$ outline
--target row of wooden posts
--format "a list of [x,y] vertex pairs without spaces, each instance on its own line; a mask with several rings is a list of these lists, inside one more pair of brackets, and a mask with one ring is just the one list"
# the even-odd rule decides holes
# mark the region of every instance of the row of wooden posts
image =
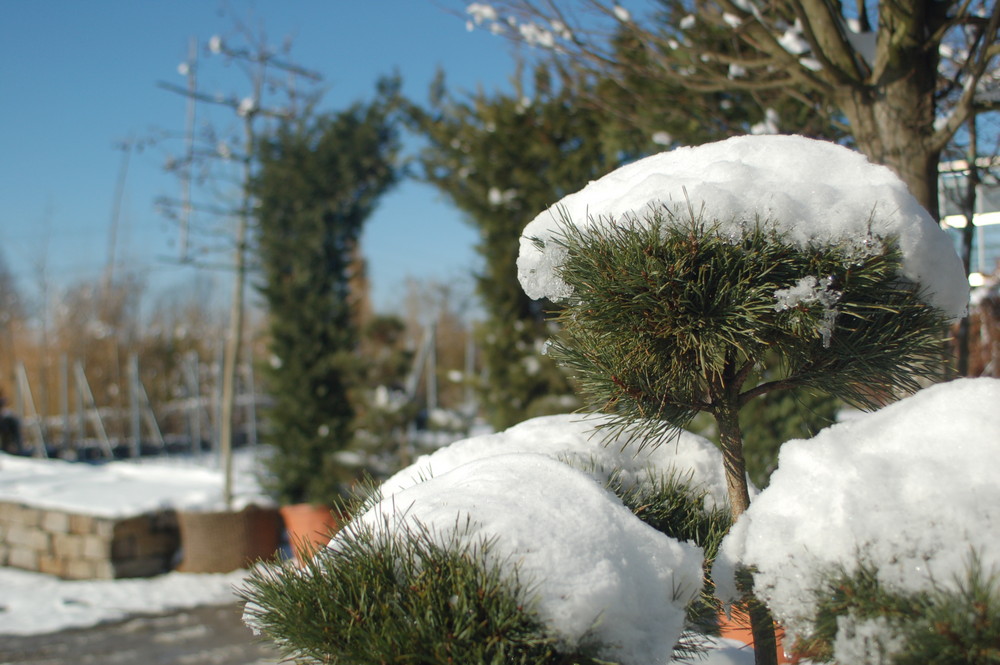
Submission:
[[[78,459],[83,456],[108,459],[123,456],[137,457],[147,452],[200,452],[204,441],[216,452],[220,438],[222,391],[220,352],[213,365],[210,381],[202,381],[202,363],[196,352],[185,354],[182,368],[184,396],[153,408],[140,376],[138,355],[132,353],[127,360],[127,406],[118,408],[96,404],[82,361],[72,362],[64,355],[59,358],[58,415],[42,413],[23,362],[15,367],[15,412],[20,421],[22,452],[40,457],[56,456]],[[438,406],[436,340],[436,327],[431,323],[426,328],[404,388],[408,399],[416,399],[419,385],[423,385],[427,411],[432,413]],[[257,391],[252,362],[241,367],[237,383],[236,407],[242,424],[241,439],[251,446],[258,441],[258,409],[268,398]],[[466,350],[465,375],[470,376],[475,370],[475,349],[470,339]],[[129,433],[119,439],[108,435],[107,421],[129,424],[116,429]],[[474,408],[472,385],[467,383],[466,408]],[[160,424],[167,424],[172,430],[164,434]]]
[[[140,377],[138,356],[133,354],[128,358],[126,383],[128,396],[127,405],[121,408],[100,407],[96,402],[82,362],[62,356],[59,361],[58,415],[47,415],[41,411],[24,365],[20,362],[15,368],[15,412],[20,421],[22,452],[45,458],[54,452],[61,457],[77,457],[82,453],[107,458],[123,455],[138,457],[145,451],[164,452],[169,444],[189,448],[191,452],[199,451],[203,441],[218,442],[219,411],[221,382],[215,381],[215,386],[206,392],[202,386],[200,360],[195,353],[186,355],[183,367],[185,396],[163,405],[160,411],[163,416],[180,412],[184,431],[167,433],[165,437]],[[257,439],[257,410],[259,398],[255,390],[253,370],[249,362],[242,370],[242,391],[237,398],[237,405],[243,409],[247,441],[255,444]],[[127,435],[121,439],[109,436],[106,424],[110,419],[128,422]]]

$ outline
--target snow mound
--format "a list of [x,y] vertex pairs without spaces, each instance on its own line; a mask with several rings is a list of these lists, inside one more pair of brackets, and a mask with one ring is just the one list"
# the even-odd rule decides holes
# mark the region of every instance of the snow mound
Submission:
[[721,225],[720,232],[736,234],[758,218],[769,220],[798,245],[860,242],[869,234],[898,236],[903,254],[903,275],[922,286],[928,292],[928,302],[954,318],[962,316],[968,304],[968,285],[959,259],[949,239],[890,169],[869,163],[864,155],[835,144],[796,136],[744,136],[696,147],[685,147],[654,155],[621,167],[556,203],[527,224],[521,236],[517,275],[528,297],[561,300],[571,296],[570,288],[557,274],[566,252],[554,242],[564,221],[586,229],[599,223],[620,223],[626,218],[643,218],[652,207],[667,206],[682,220],[690,219],[689,210]]
[[[475,544],[495,537],[491,564],[517,568],[519,578],[536,601],[539,617],[567,646],[601,644],[600,656],[629,665],[667,663],[683,627],[686,605],[696,596],[702,583],[702,549],[676,541],[638,520],[614,495],[597,484],[592,477],[548,456],[523,452],[490,456],[463,463],[444,473],[395,492],[352,523],[370,526],[378,533],[398,534],[425,527],[441,538],[444,545],[456,536],[461,544]],[[351,525],[331,541],[331,548],[352,531]]]
[[589,474],[600,484],[605,484],[614,471],[625,487],[634,487],[672,474],[681,479],[691,478],[691,484],[706,493],[706,509],[728,507],[727,490],[721,453],[709,440],[686,431],[680,432],[677,438],[658,446],[645,445],[641,436],[626,433],[613,438],[595,429],[610,422],[610,417],[599,414],[563,414],[530,419],[501,432],[468,438],[424,456],[385,481],[379,488],[384,498],[424,480],[448,472],[469,462],[496,455],[526,452],[545,455],[566,463]]
[[937,587],[955,590],[956,579],[963,577],[973,551],[979,555],[984,571],[1000,571],[1000,380],[988,378],[958,380],[930,387],[870,415],[829,427],[810,440],[792,440],[782,447],[777,468],[767,489],[763,490],[727,536],[713,574],[721,597],[735,598],[730,575],[736,563],[756,567],[755,588],[791,632],[806,631],[816,606],[811,590],[819,588],[825,575],[856,569],[859,558],[876,567],[881,583],[893,590],[915,592]]

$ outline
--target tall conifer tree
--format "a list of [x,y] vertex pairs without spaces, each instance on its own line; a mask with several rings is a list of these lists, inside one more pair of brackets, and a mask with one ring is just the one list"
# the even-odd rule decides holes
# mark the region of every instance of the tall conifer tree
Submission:
[[352,271],[357,269],[358,242],[362,227],[382,194],[396,181],[397,132],[391,115],[397,84],[389,82],[380,85],[380,98],[372,104],[356,104],[348,110],[295,125],[283,126],[261,146],[261,169],[255,185],[259,228],[258,252],[265,280],[260,287],[269,309],[272,362],[268,368],[269,393],[274,397],[267,438],[277,451],[271,460],[272,490],[282,502],[331,503],[352,478],[353,472],[337,464],[336,453],[352,444],[354,411],[350,398],[353,358],[357,342],[356,295],[351,293]]

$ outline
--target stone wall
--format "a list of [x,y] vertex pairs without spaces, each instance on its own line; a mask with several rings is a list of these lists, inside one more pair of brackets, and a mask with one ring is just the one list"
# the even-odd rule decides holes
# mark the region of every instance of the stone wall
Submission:
[[180,545],[180,537],[175,512],[169,511],[124,518],[105,518],[32,507],[15,503],[0,502],[0,565],[51,574],[68,579],[106,579],[153,576],[171,570]]

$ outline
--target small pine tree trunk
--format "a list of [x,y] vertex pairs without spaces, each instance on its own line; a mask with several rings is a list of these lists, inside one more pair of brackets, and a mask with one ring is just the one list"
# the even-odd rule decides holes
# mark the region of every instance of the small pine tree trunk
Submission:
[[[750,502],[743,450],[743,440],[739,422],[739,407],[734,404],[725,404],[712,411],[718,427],[723,457],[731,512],[733,523],[748,508]],[[751,629],[754,641],[755,665],[777,665],[777,649],[774,623],[769,611],[765,605],[754,597],[751,586],[747,591]]]
[[726,404],[713,411],[718,427],[726,477],[731,515],[733,522],[748,508],[750,503],[743,450],[743,440],[739,422],[738,406]]

